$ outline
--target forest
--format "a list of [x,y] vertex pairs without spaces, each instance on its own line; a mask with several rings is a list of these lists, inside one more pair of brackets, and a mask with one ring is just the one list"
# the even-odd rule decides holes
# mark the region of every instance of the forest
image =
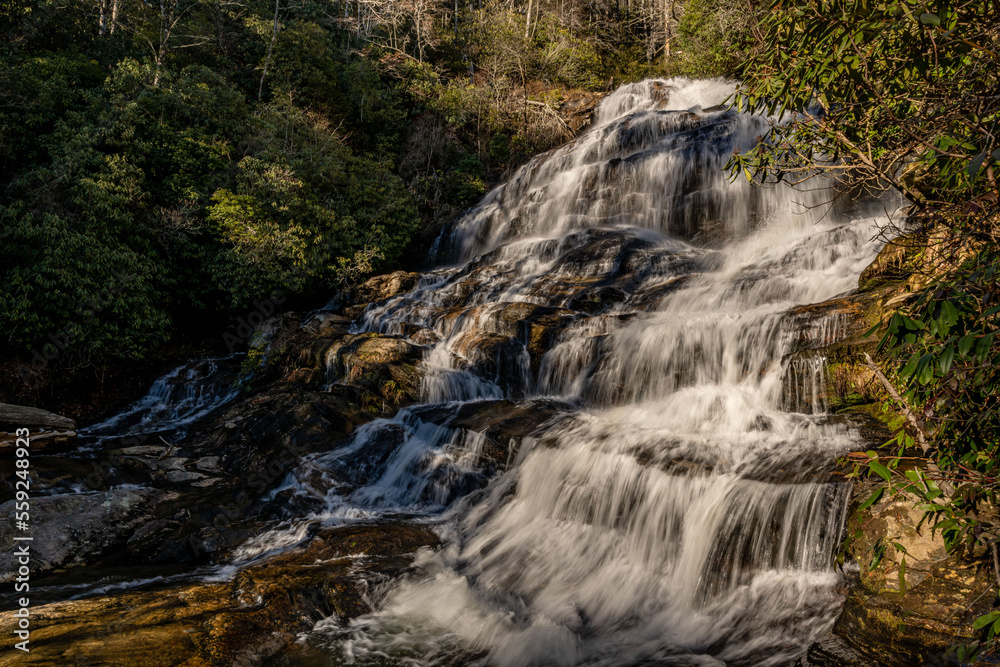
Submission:
[[[9,353],[35,361],[76,365],[146,357],[167,341],[214,320],[216,328],[279,288],[309,301],[363,275],[402,264],[417,266],[437,230],[527,158],[572,136],[553,109],[565,96],[665,72],[711,74],[734,73],[737,59],[726,41],[740,8],[695,1],[686,13],[673,1],[594,3],[300,2],[114,1],[108,2],[5,2],[0,17],[2,40],[0,147],[4,335]],[[669,57],[690,44],[689,57]]]

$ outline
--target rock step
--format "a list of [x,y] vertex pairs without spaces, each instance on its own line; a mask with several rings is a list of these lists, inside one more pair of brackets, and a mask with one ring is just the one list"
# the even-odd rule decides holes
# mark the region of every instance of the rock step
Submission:
[[0,403],[0,431],[8,431],[13,432],[19,428],[28,428],[32,430],[40,430],[73,431],[76,427],[74,420],[42,409],[12,404]]

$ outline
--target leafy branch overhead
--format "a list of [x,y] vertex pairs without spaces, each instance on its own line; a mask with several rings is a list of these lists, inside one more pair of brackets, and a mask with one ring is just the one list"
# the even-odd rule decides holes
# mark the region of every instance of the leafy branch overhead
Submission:
[[[1000,570],[996,554],[1000,531],[996,508],[1000,461],[1000,360],[997,331],[1000,326],[1000,269],[997,171],[1000,167],[1000,4],[994,1],[898,0],[821,0],[813,2],[772,2],[758,16],[759,39],[736,102],[774,115],[770,131],[749,150],[731,157],[732,173],[762,184],[799,183],[830,175],[841,179],[842,189],[874,193],[895,189],[909,202],[904,222],[897,231],[927,240],[900,306],[868,333],[879,340],[867,362],[904,420],[894,434],[895,456],[871,455],[854,463],[884,482],[861,506],[863,512],[884,498],[884,492],[910,495],[951,552],[988,560]],[[977,621],[977,627],[999,629],[995,613]]]

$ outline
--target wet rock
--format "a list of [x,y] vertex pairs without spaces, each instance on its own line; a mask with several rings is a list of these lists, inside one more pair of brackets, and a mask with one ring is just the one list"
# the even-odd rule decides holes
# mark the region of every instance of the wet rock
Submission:
[[537,399],[526,401],[502,400],[471,401],[454,406],[421,406],[412,410],[413,417],[422,421],[453,429],[459,429],[482,434],[485,441],[480,451],[479,466],[487,477],[506,469],[524,438],[532,436],[544,424],[569,412],[572,408],[569,404],[550,399]]
[[[99,664],[108,667],[204,667],[224,665],[247,667],[260,665],[296,640],[297,634],[310,629],[318,620],[332,616],[341,622],[370,611],[371,590],[408,569],[415,550],[436,545],[439,539],[429,528],[402,523],[389,522],[373,525],[346,526],[323,531],[307,544],[241,571],[230,582],[186,584],[159,590],[125,592],[32,607],[31,665],[58,667]],[[24,664],[24,657],[9,650],[0,655],[0,666]],[[13,612],[2,612],[0,622],[13,625]]]
[[514,392],[524,383],[523,365],[520,360],[525,347],[517,338],[496,333],[473,330],[461,333],[452,342],[451,351],[464,359],[467,363],[467,367],[475,371],[477,375],[491,379],[507,390]]
[[[156,432],[107,442],[93,460],[93,470],[76,467],[87,491],[124,483],[157,488],[169,498],[140,519],[123,521],[113,546],[101,544],[82,552],[70,565],[102,557],[130,563],[156,562],[175,563],[218,559],[252,535],[248,530],[262,531],[266,521],[281,517],[284,508],[265,502],[265,495],[277,487],[304,454],[330,450],[361,424],[392,412],[419,396],[422,347],[401,338],[376,334],[330,334],[333,330],[322,321],[316,326],[300,326],[297,316],[287,314],[274,323],[260,363],[243,381],[247,394],[191,426],[187,438],[168,444]],[[65,465],[40,459],[39,475],[55,491],[66,490],[74,475]]]
[[[30,526],[32,562],[32,572],[37,575],[57,568],[82,564],[122,547],[137,528],[148,521],[158,506],[176,497],[176,494],[156,489],[114,488],[104,492],[32,497]],[[15,536],[20,534],[15,527],[15,500],[0,505],[0,517],[4,518],[0,531],[0,581],[11,581],[18,569],[14,557]]]
[[[973,639],[972,620],[989,610],[993,597],[988,568],[947,554],[940,534],[934,534],[916,508],[917,498],[906,494],[882,501],[859,515],[854,511],[873,492],[874,484],[868,480],[853,482],[848,524],[847,557],[858,568],[841,614],[831,633],[810,648],[802,667],[898,667],[934,663],[957,643]],[[810,359],[818,360],[822,375],[818,388],[821,403],[838,418],[849,418],[875,450],[889,439],[901,417],[863,358],[866,351],[874,355],[875,340],[864,338],[863,333],[913,296],[909,275],[926,251],[927,240],[919,235],[902,237],[886,245],[872,264],[861,274],[858,293],[794,310],[790,315],[800,333],[795,352],[786,362],[790,369]]]
[[[853,490],[847,531],[852,537],[848,544],[848,554],[858,566],[858,573],[832,634],[855,655],[863,656],[865,664],[892,667],[926,664],[938,658],[958,642],[974,638],[971,622],[989,610],[993,600],[991,592],[994,582],[988,568],[948,555],[940,536],[921,520],[923,513],[916,509],[917,497],[907,494],[897,495],[878,504],[859,516],[853,510],[872,493],[874,482],[857,480]],[[815,665],[830,666],[844,664],[825,657],[822,650],[809,654]]]
[[903,236],[889,242],[884,246],[875,259],[861,274],[859,278],[859,289],[870,290],[888,282],[904,280],[908,277],[907,265],[922,251],[925,245],[925,240],[907,236]]
[[341,384],[364,389],[377,398],[390,401],[394,405],[415,400],[419,397],[421,373],[418,367],[423,358],[423,347],[401,338],[372,333],[347,335],[318,350],[317,355],[323,358],[326,371],[326,383]]
[[[263,498],[282,481],[303,454],[327,450],[378,414],[362,406],[358,392],[347,386],[328,392],[316,392],[281,383],[253,397],[231,404],[224,413],[197,429],[189,438],[173,446],[146,444],[102,451],[96,458],[75,462],[70,459],[34,458],[35,474],[54,490],[66,489],[69,484],[85,484],[85,490],[100,488],[100,493],[64,495],[32,499],[33,518],[52,517],[47,532],[35,540],[62,546],[68,552],[49,559],[64,566],[80,565],[99,559],[135,563],[153,562],[164,563],[200,562],[221,557],[252,535],[247,526],[260,533],[266,521],[282,515],[268,515]],[[149,489],[112,489],[110,509],[101,507],[107,487],[125,483],[141,485]],[[136,500],[148,494],[151,502],[141,504]],[[127,500],[133,512],[122,509]]]
[[559,107],[559,115],[574,134],[578,134],[590,125],[593,115],[601,100],[605,97],[607,93],[595,92],[568,93],[566,100]]
[[[405,431],[400,425],[389,423],[379,428],[350,458],[330,460],[327,465],[333,478],[351,486],[360,486],[372,481],[383,468],[389,459],[403,443],[405,438]],[[326,485],[321,481],[316,485],[322,488]]]
[[611,286],[600,286],[590,290],[583,291],[567,302],[567,307],[572,310],[580,311],[590,314],[598,314],[605,311],[610,306],[626,301],[628,294],[619,288]]
[[420,274],[411,272],[397,271],[393,273],[372,277],[352,292],[348,298],[351,305],[344,306],[343,313],[350,318],[354,318],[361,314],[369,303],[385,300],[396,295],[410,291],[418,282]]
[[192,482],[206,479],[205,475],[200,473],[181,470],[174,470],[167,473],[167,480],[172,483],[179,484],[179,483]]
[[871,661],[857,652],[846,642],[838,636],[832,633],[828,633],[809,648],[807,656],[796,663],[795,667],[871,667]]

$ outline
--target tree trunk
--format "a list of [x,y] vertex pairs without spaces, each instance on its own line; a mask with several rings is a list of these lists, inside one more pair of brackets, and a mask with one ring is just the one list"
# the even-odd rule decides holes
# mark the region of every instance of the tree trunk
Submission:
[[668,65],[671,55],[671,42],[673,34],[674,23],[675,23],[676,0],[664,0],[664,28],[665,32],[664,41],[664,63]]
[[264,82],[272,55],[275,42],[279,27],[279,6],[280,0],[275,0],[275,7],[273,23],[272,37],[270,41],[259,85],[258,94],[258,103],[261,103]]
[[157,87],[160,80],[164,63],[169,50],[169,42],[173,28],[176,22],[175,17],[178,4],[180,0],[175,0],[172,4],[167,0],[160,0],[161,23],[160,32],[160,42],[155,55],[155,69],[154,74],[153,87]]

